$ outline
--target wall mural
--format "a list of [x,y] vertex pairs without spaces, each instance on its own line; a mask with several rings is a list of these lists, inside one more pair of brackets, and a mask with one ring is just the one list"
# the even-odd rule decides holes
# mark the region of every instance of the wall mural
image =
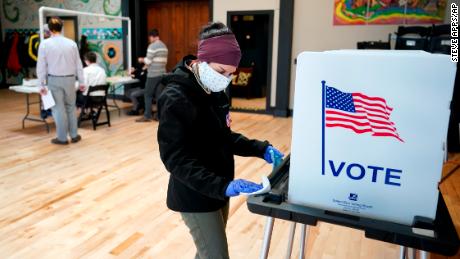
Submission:
[[[100,13],[117,16],[121,14],[121,0],[105,0],[101,1],[79,0],[2,0],[1,9],[1,21],[3,30],[1,33],[5,34],[7,30],[33,29],[39,27],[38,20],[38,9],[42,6],[54,7],[73,10],[96,13]],[[78,23],[80,35],[87,34],[90,50],[95,51],[99,57],[101,64],[106,70],[108,76],[117,75],[123,73],[122,36],[122,23],[117,20],[85,16],[85,18],[79,17]],[[7,83],[14,84],[21,83],[26,71],[22,71],[17,75],[6,72]],[[91,32],[96,32],[96,34],[90,33]]]
[[447,5],[446,0],[335,0],[334,9],[334,25],[353,25],[376,24],[422,24],[443,23],[445,11]]
[[120,28],[83,28],[81,32],[83,36],[84,35],[87,36],[88,41],[89,40],[122,40],[122,29]]
[[109,71],[108,76],[119,75],[123,74],[124,69],[121,50],[122,48],[122,41],[114,41],[110,42],[104,41],[88,41],[89,50],[94,52],[97,54],[98,58],[99,64],[107,71]]

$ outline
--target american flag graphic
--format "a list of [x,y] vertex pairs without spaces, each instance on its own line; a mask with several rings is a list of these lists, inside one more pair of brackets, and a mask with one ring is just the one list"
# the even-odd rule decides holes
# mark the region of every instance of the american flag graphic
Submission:
[[325,101],[324,105],[325,127],[339,127],[351,130],[358,134],[370,133],[374,136],[381,137],[392,137],[402,142],[404,142],[398,133],[394,123],[389,119],[393,108],[389,107],[385,99],[378,97],[370,97],[361,93],[346,93],[332,87],[326,86],[323,80],[323,88]]

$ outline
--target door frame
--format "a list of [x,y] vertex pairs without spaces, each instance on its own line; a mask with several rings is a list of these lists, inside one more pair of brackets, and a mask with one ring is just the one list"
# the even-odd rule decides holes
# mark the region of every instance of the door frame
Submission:
[[[143,46],[143,42],[146,42],[147,36],[147,24],[146,26],[147,9],[146,7],[149,3],[157,1],[166,1],[164,0],[121,0],[121,7],[123,16],[129,16],[132,21],[131,25],[132,27],[132,33],[131,37],[132,43],[132,60],[137,60],[137,57],[145,55],[145,50],[146,50]],[[210,23],[213,19],[213,12],[214,0],[208,0],[208,4],[209,14],[208,20]],[[123,45],[126,46],[126,36],[123,39]],[[126,60],[127,51],[124,51],[124,60]],[[124,25],[123,32],[125,29],[127,25]]]
[[[227,11],[227,25],[231,30],[231,17],[234,15],[257,15],[264,14],[268,15],[268,46],[267,69],[267,74],[266,105],[264,111],[258,110],[242,109],[238,109],[232,108],[232,110],[246,112],[250,113],[267,114],[272,114],[273,112],[270,106],[271,96],[272,75],[272,71],[273,41],[274,19],[274,10],[256,10],[250,11],[247,10],[243,11]],[[231,95],[230,97],[230,105],[231,103]]]

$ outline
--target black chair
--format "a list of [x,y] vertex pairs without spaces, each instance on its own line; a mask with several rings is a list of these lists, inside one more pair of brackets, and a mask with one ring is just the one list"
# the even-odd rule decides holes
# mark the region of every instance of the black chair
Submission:
[[390,42],[374,41],[365,41],[361,42],[358,42],[357,45],[357,49],[387,49],[387,50],[391,49],[391,47]]
[[441,25],[433,25],[432,30],[431,37],[429,43],[428,51],[433,53],[450,54],[451,50],[451,39],[450,24],[443,24]]
[[[82,121],[91,120],[93,125],[93,129],[96,130],[96,127],[107,124],[110,128],[111,124],[110,123],[110,114],[108,108],[107,100],[107,96],[109,85],[108,84],[104,85],[100,85],[94,86],[90,86],[83,105],[78,119],[78,127],[80,127]],[[103,122],[99,122],[99,119],[102,109],[105,109],[106,113],[107,120]],[[103,91],[104,95],[92,95],[90,94],[98,91]]]
[[428,42],[428,37],[431,32],[431,27],[413,26],[405,27],[400,25],[396,34],[397,36],[396,42],[395,49],[404,50],[427,50]]

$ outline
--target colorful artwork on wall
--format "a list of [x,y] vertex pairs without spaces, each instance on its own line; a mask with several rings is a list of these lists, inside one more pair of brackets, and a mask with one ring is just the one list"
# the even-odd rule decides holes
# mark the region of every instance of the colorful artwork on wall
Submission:
[[359,0],[361,1],[353,0],[335,0],[334,9],[334,25],[361,25],[366,24],[367,12],[368,0]]
[[405,12],[406,8],[405,4],[400,4],[401,1],[396,0],[388,0],[384,1],[369,1],[370,3],[367,16],[367,24],[403,24],[405,19]]
[[446,6],[446,0],[335,0],[334,9],[334,25],[353,25],[376,24],[424,24],[441,23],[443,22]]
[[[54,7],[66,9],[83,11],[117,16],[121,14],[121,0],[106,0],[100,1],[78,0],[3,0],[1,5],[2,9],[2,24],[4,28],[15,28],[30,27],[31,24],[38,24],[38,8],[42,6]],[[114,21],[95,19],[87,19],[86,21],[82,21],[83,28],[90,24],[101,27],[114,24]]]
[[120,28],[83,28],[82,31],[82,35],[86,35],[89,41],[90,40],[121,40],[122,38],[122,29]]
[[120,41],[115,41],[111,42],[105,41],[88,41],[88,46],[90,51],[92,51],[96,53],[98,57],[99,64],[105,69],[108,76],[122,75],[124,72],[124,68],[122,58],[122,54],[121,50],[122,44]]
[[443,23],[447,4],[446,0],[426,0],[424,1],[408,1],[406,13],[405,17],[406,19],[406,23],[410,24],[439,23]]
[[[121,14],[121,0],[103,0],[99,1],[81,0],[0,0],[0,17],[3,31],[0,33],[5,33],[12,30],[19,31],[29,29],[38,29],[38,9],[42,6],[55,7],[59,8],[118,16]],[[80,36],[88,32],[88,39],[92,48],[98,55],[102,65],[106,70],[108,76],[120,74],[123,70],[122,39],[122,23],[118,20],[108,19],[97,17],[79,17],[78,22]],[[28,71],[22,71],[18,74],[13,74],[6,71],[4,78],[9,84],[20,84],[23,77],[35,76],[35,68]],[[94,32],[95,29],[97,34],[89,33]],[[37,28],[30,28],[35,26]]]

